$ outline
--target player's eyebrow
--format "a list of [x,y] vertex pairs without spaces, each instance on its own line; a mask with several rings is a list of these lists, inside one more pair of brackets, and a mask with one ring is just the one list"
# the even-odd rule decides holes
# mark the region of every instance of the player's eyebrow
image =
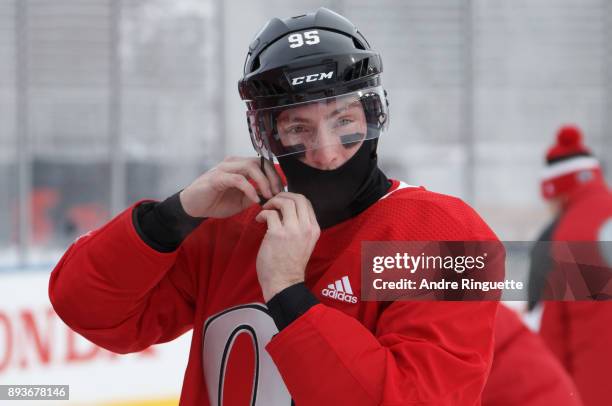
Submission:
[[326,116],[326,118],[331,118],[336,115],[340,114],[352,108],[356,107],[356,104],[357,100],[353,100],[336,109]]
[[[333,111],[324,117],[327,119],[331,118],[344,112],[352,108],[356,107],[357,99],[352,101],[348,102]],[[307,118],[301,117],[298,115],[287,117],[282,118],[278,121],[280,124],[295,123],[310,123],[313,121]]]
[[287,118],[283,118],[278,122],[282,124],[298,122],[296,123],[309,123],[312,121],[308,119],[298,116],[295,116]]

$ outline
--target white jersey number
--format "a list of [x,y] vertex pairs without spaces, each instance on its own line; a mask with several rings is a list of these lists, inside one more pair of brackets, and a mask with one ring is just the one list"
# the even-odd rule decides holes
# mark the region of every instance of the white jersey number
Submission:
[[248,333],[254,348],[255,361],[253,389],[250,405],[255,406],[288,406],[292,404],[291,397],[277,369],[270,356],[265,350],[265,346],[278,331],[266,307],[260,304],[249,304],[232,308],[210,317],[205,323],[203,333],[203,360],[204,374],[211,406],[223,406],[223,395],[227,362],[236,338],[242,333]]
[[297,48],[303,46],[304,44],[309,45],[313,45],[319,43],[320,39],[318,35],[318,31],[314,30],[315,31],[307,31],[303,33],[295,33],[288,36],[288,40],[290,44],[290,48]]

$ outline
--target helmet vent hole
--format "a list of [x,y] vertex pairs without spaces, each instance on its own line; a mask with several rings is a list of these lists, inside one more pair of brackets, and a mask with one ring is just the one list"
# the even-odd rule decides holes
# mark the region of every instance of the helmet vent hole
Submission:
[[370,65],[370,60],[368,57],[357,62],[350,68],[345,72],[344,77],[344,81],[349,81],[357,79],[362,77],[367,76],[373,73],[377,73],[377,69]]
[[352,79],[353,69],[354,68],[349,68],[351,69],[347,69],[344,75],[344,81],[350,81]]
[[269,83],[265,81],[255,80],[251,80],[251,89],[253,93],[257,96],[269,96],[282,95],[286,93],[286,92],[282,87],[277,84],[273,83]]
[[352,79],[356,79],[360,77],[360,74],[361,68],[363,64],[363,60],[362,60],[358,62],[354,65]]
[[251,83],[253,88],[256,94],[261,92],[261,86],[259,82],[260,81],[254,80]]
[[354,45],[357,49],[365,50],[366,49],[365,46],[354,37],[352,37]]
[[267,96],[274,95],[275,93],[274,88],[268,83],[264,81],[262,83],[264,91],[264,95]]
[[254,60],[251,66],[251,72],[255,71],[255,70],[259,69],[260,65],[260,60],[258,55]]
[[359,75],[359,77],[362,77],[367,75],[368,66],[369,62],[369,58],[365,58],[367,59],[362,60],[362,63]]
[[276,84],[273,84],[273,88],[276,94],[278,95],[285,94],[285,90],[280,86]]

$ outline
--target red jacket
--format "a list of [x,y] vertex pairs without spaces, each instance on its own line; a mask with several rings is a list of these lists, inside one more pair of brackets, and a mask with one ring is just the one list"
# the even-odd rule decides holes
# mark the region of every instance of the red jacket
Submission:
[[[612,302],[546,302],[541,324],[541,335],[565,367],[575,382],[586,406],[612,405],[612,385],[610,379],[612,369]],[[612,194],[604,183],[599,181],[587,184],[571,195],[565,207],[553,236],[554,241],[599,241],[606,233],[604,229],[612,226]],[[603,254],[599,260],[605,260]]]
[[499,305],[495,327],[495,349],[492,369],[483,393],[482,406],[514,406],[518,405],[539,406],[581,406],[582,403],[574,384],[560,363],[546,346],[539,336],[529,330],[522,322],[514,312],[505,306]]
[[472,209],[458,199],[413,187],[399,189],[395,180],[392,193],[356,217],[322,231],[306,270],[306,284],[320,302],[279,333],[264,304],[255,269],[255,259],[267,226],[253,221],[260,208],[256,205],[227,220],[206,219],[175,252],[163,254],[152,249],[141,240],[132,225],[132,207],[100,229],[74,242],[51,274],[49,294],[56,312],[70,327],[98,345],[119,353],[139,351],[153,344],[167,342],[193,328],[193,337],[181,397],[181,405],[244,404],[254,396],[256,405],[289,405],[292,397],[297,406],[314,405],[436,405],[478,405],[492,359],[496,302],[345,302],[321,295],[322,290],[338,281],[360,299],[360,243],[365,240],[497,240],[496,236]]

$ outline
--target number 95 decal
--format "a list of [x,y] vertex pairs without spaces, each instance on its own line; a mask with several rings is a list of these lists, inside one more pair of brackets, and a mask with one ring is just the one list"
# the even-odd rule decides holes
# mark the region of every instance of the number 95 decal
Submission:
[[317,29],[312,31],[307,31],[303,33],[295,33],[288,36],[288,40],[290,44],[290,48],[297,48],[303,46],[304,44],[309,45],[319,44],[320,40]]

